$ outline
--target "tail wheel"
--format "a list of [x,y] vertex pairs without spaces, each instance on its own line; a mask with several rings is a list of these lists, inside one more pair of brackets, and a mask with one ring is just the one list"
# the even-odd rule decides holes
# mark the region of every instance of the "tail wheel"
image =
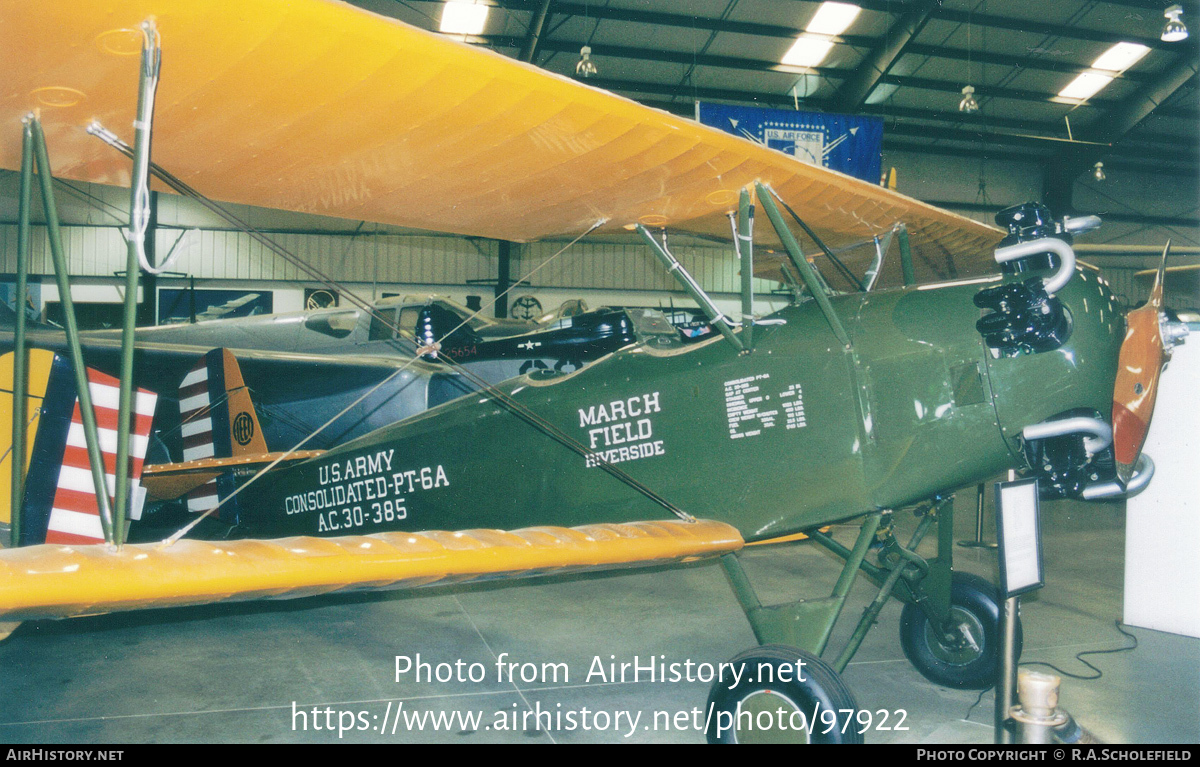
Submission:
[[863,738],[856,717],[858,708],[853,695],[837,673],[825,662],[800,650],[782,645],[768,645],[748,650],[734,657],[728,665],[737,684],[732,683],[729,673],[715,682],[708,697],[706,735],[710,744],[782,743],[863,743]]
[[[944,627],[934,626],[921,608],[913,604],[907,604],[902,612],[900,630],[901,645],[906,656],[918,671],[929,680],[948,687],[983,689],[995,684],[999,671],[1001,600],[996,587],[984,578],[966,573],[954,573],[951,590],[950,623]],[[1019,658],[1022,642],[1022,631],[1018,617],[1016,628],[1016,653]]]

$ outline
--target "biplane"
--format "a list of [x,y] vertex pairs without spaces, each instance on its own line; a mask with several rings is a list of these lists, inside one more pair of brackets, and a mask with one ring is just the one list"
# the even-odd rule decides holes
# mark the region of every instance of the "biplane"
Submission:
[[[852,716],[857,703],[839,676],[889,597],[904,601],[901,642],[922,674],[941,684],[983,688],[997,675],[999,599],[992,585],[953,570],[951,492],[1009,469],[1038,478],[1044,494],[1097,498],[1135,492],[1153,473],[1141,449],[1164,359],[1180,334],[1161,314],[1161,288],[1147,306],[1127,315],[1095,271],[1076,264],[1071,239],[1098,223],[1090,218],[1056,220],[1039,204],[1008,209],[995,228],[543,71],[329,0],[134,0],[42,6],[8,0],[0,3],[0,61],[10,80],[0,103],[0,167],[31,170],[21,133],[34,143],[38,174],[133,187],[148,184],[150,132],[154,163],[182,188],[212,199],[519,242],[636,233],[704,310],[714,332],[694,343],[657,343],[640,331],[578,370],[538,369],[446,400],[324,450],[303,453],[253,440],[251,398],[231,399],[223,428],[251,452],[160,464],[141,482],[182,493],[215,483],[216,512],[236,539],[122,544],[118,517],[108,521],[113,545],[31,545],[0,552],[0,620],[17,621],[156,607],[442,584],[719,559],[761,645],[732,661],[746,669],[804,660],[812,674],[786,683],[748,678],[732,690],[714,686],[710,702],[726,713],[782,705],[799,713],[818,707]],[[763,606],[737,559],[743,546],[802,534],[845,561],[829,596]],[[672,254],[667,232],[724,238],[742,269],[741,320],[724,315]],[[881,588],[837,657],[826,653],[831,631],[860,572]],[[886,289],[863,277],[880,265],[843,248],[895,234],[899,240],[903,283]],[[436,333],[428,333],[404,363],[426,391],[443,372],[462,373]],[[778,273],[796,292],[791,306],[755,317],[750,276]],[[912,538],[898,541],[894,518],[911,507],[920,518]],[[860,525],[853,544],[840,543],[821,528],[850,520]],[[856,287],[839,293],[821,270],[837,262]],[[201,391],[225,357],[178,382]],[[133,171],[118,139],[136,119]],[[802,737],[858,740],[854,726]],[[712,740],[749,739],[735,727],[708,733]],[[926,537],[938,543],[935,557],[915,553]]]

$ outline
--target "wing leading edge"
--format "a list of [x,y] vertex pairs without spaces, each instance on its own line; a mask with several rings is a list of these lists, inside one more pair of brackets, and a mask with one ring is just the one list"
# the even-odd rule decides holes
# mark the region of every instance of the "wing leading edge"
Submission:
[[82,130],[94,117],[129,141],[135,110],[139,37],[131,30],[152,15],[163,37],[163,67],[155,115],[154,160],[213,199],[513,241],[527,241],[578,233],[604,218],[611,232],[636,223],[727,236],[726,212],[735,207],[738,190],[757,179],[770,184],[832,245],[863,241],[903,221],[909,228],[918,266],[942,265],[951,253],[960,272],[990,266],[990,251],[1002,234],[998,230],[884,189],[518,62],[330,0],[118,0],[102,3],[33,4],[20,0],[0,0],[0,63],[9,78],[0,109],[0,167],[19,167],[21,115],[38,107],[48,134],[55,174],[79,180],[129,185],[128,162]]
[[407,588],[685,562],[740,550],[744,542],[735,528],[721,522],[668,520],[580,526],[575,528],[539,527],[508,532],[497,530],[381,534],[335,538],[297,538],[211,542],[183,539],[166,548],[159,543],[126,545],[118,553],[105,546],[34,546],[0,551],[0,618],[9,621],[61,618],[126,610],[260,599],[285,599],[338,592]]

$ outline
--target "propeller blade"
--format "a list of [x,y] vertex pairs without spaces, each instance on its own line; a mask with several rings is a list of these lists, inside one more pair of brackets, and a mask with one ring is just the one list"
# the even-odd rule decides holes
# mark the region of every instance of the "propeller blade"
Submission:
[[1169,238],[1166,243],[1159,267],[1157,271],[1155,281],[1148,303],[1153,303],[1161,310],[1163,302],[1165,275],[1167,259],[1171,245],[1171,241]]
[[1118,477],[1124,485],[1134,474],[1134,467],[1143,447],[1154,409],[1159,379],[1167,357],[1160,322],[1160,314],[1163,304],[1163,286],[1166,263],[1171,244],[1168,239],[1150,296],[1145,305],[1126,314],[1126,334],[1120,350],[1113,400],[1113,445]]

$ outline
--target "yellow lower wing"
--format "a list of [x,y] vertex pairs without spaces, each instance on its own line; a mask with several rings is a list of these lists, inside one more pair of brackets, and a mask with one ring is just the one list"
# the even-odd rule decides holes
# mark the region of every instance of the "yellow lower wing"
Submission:
[[118,552],[106,546],[36,546],[0,551],[0,618],[9,621],[68,617],[126,610],[260,599],[284,599],[347,591],[417,587],[474,581],[686,562],[739,550],[744,542],[735,528],[716,521],[685,522],[672,520],[590,525],[573,528],[539,527],[514,531],[474,530],[454,532],[392,533],[334,538],[299,537],[282,539],[211,542],[184,539],[164,548],[160,543],[128,545]]

